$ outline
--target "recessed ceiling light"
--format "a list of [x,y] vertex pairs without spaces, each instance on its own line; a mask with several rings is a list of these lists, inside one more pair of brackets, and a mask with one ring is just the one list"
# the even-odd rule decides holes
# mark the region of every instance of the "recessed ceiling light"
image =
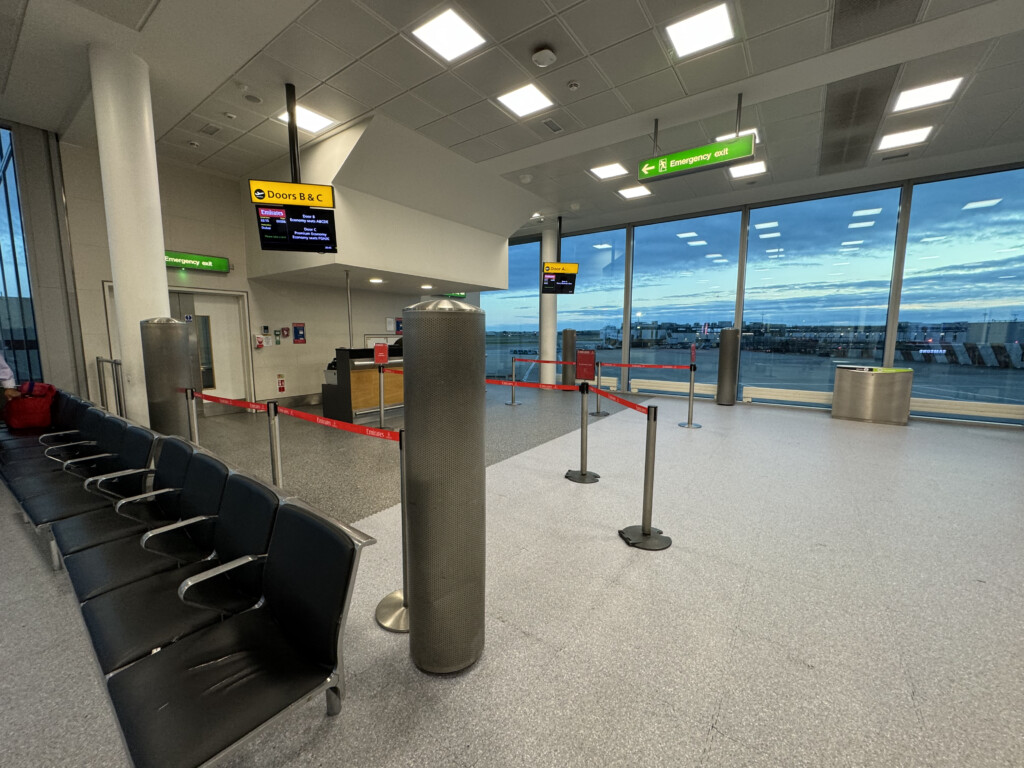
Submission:
[[940,241],[946,239],[946,236],[933,236],[931,237],[925,237],[921,239],[921,243],[928,242],[933,242]]
[[672,42],[678,57],[682,57],[734,38],[734,33],[726,4],[723,3],[708,10],[677,22],[667,27],[666,30]]
[[962,210],[967,210],[990,207],[995,206],[1003,200],[1001,199],[994,199],[969,202],[963,206]]
[[952,98],[964,78],[961,77],[916,88],[905,90],[901,92],[894,107],[892,112],[898,112],[947,101]]
[[839,248],[840,252],[852,252],[859,251],[859,247],[850,247],[846,248]]
[[379,284],[384,282],[383,279],[379,278],[370,278],[369,281],[370,283]]
[[718,253],[713,253],[711,254],[707,254],[706,253],[705,258],[711,259],[722,258],[722,254]]
[[885,135],[881,139],[877,150],[880,151],[923,143],[929,136],[933,126],[927,127]]
[[689,242],[688,243],[689,246],[702,246],[707,244],[707,241],[703,240],[694,240]]
[[[749,129],[741,130],[738,135],[740,136],[753,134],[755,140],[755,144],[760,144],[759,131],[755,128],[751,128]],[[716,137],[715,141],[718,142],[724,141],[738,137],[736,133],[730,133],[725,135]]]
[[628,170],[619,163],[613,163],[607,165],[591,168],[590,172],[598,178],[604,180],[628,174]]
[[596,249],[610,249],[613,247],[611,244],[603,243],[598,243],[600,244],[595,244],[592,246]]
[[[332,125],[336,124],[336,121],[317,113],[302,106],[296,105],[296,119],[297,127],[309,133],[317,134]],[[287,110],[276,118],[286,124],[289,122]]]
[[720,259],[715,259],[714,258],[713,263],[728,263],[728,259],[722,258]]
[[618,190],[618,194],[627,199],[633,199],[650,195],[651,193],[649,189],[641,185],[642,186],[637,186]]
[[687,232],[685,233],[678,233],[676,236],[679,238],[693,238],[697,237],[697,232]]
[[424,284],[426,285],[421,285],[421,290],[429,290],[433,289],[433,286],[428,284]]
[[729,167],[729,172],[733,178],[739,178],[766,173],[766,165],[764,161],[757,161],[753,162]]
[[870,216],[877,215],[882,212],[882,208],[874,208],[872,209],[863,209],[854,211],[852,214],[853,217]]
[[451,8],[414,30],[413,34],[446,60],[451,61],[485,43],[485,39],[480,35]]
[[782,236],[780,232],[772,232],[770,233],[759,234],[759,238],[764,239],[774,238]]
[[769,222],[756,224],[754,225],[755,229],[769,229],[778,227],[778,221],[774,222]]
[[863,228],[870,227],[874,226],[875,222],[873,221],[866,221],[864,222],[853,222],[848,224],[848,228]]
[[864,240],[855,240],[853,241],[844,241],[840,244],[843,246],[859,245],[864,243]]
[[783,249],[777,248],[773,248],[775,249],[769,249],[765,252],[771,254],[780,252]]
[[520,117],[528,115],[553,105],[552,101],[546,96],[533,84],[529,84],[514,91],[499,96],[498,100]]

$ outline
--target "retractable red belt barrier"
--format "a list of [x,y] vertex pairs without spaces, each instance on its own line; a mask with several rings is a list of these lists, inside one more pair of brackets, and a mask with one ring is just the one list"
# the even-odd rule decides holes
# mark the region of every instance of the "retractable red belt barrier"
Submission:
[[663,369],[675,369],[688,370],[692,367],[689,365],[671,365],[649,364],[626,364],[618,363],[602,362],[602,366],[607,367],[630,368]]
[[404,375],[404,370],[400,369],[383,368],[384,373],[396,374],[400,375]]
[[390,430],[364,427],[346,422],[315,415],[280,406],[277,411],[282,414],[290,416],[316,424],[333,428],[352,433],[388,440],[399,441],[399,432]]
[[194,396],[197,399],[241,408],[254,410],[264,412],[268,411],[266,403],[260,403],[236,400],[215,396],[203,394],[196,392]]
[[570,366],[575,366],[576,362],[570,361],[544,360],[540,359],[517,358],[513,358],[513,362],[528,362],[546,364],[552,364]]
[[510,381],[486,379],[485,382],[489,384],[494,384],[504,386],[510,386],[541,389],[547,390],[577,391],[578,387],[574,385],[565,385],[547,384],[516,381],[517,382]]
[[634,410],[640,413],[647,414],[648,408],[644,406],[636,404],[632,402],[603,390],[596,389],[594,390],[599,395],[619,404]]

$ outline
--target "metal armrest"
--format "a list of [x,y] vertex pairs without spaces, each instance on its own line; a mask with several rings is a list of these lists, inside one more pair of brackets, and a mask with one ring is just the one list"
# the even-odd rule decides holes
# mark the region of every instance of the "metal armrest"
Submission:
[[60,451],[68,448],[84,446],[94,446],[98,444],[94,441],[78,441],[49,447],[44,452],[44,456],[55,460],[62,463],[64,460],[52,454],[51,451]]
[[98,490],[102,490],[101,485],[104,481],[119,479],[141,473],[155,473],[155,469],[140,468],[142,469],[130,469],[118,471],[102,475],[93,476],[86,479],[84,483],[85,490],[89,490],[90,484],[95,484]]
[[64,431],[44,434],[39,436],[38,441],[41,445],[46,446],[55,445],[48,442],[45,438],[60,437],[67,437],[80,434],[79,430],[66,430]]
[[102,453],[65,460],[62,463],[63,469],[67,471],[69,467],[76,465],[83,462],[92,461],[102,458],[116,456],[117,454],[107,452],[109,453]]
[[267,554],[251,555],[245,555],[185,579],[179,586],[178,595],[182,602],[200,607],[210,607],[205,604],[188,598],[187,593],[195,587],[214,578],[218,578],[230,572],[252,564],[263,563],[267,559]]
[[206,515],[204,516],[197,516],[183,520],[148,531],[141,537],[141,546],[145,549],[149,549],[147,543],[152,539],[159,536],[188,527],[203,521],[214,519],[214,516]]
[[177,488],[165,488],[122,499],[115,503],[114,510],[115,512],[131,519],[136,519],[126,512],[122,511],[123,507],[170,493],[176,493],[181,490]]

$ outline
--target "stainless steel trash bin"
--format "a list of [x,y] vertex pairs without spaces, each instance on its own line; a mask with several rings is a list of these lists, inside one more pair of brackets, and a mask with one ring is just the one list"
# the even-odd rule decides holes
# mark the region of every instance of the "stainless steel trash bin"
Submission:
[[141,337],[148,403],[150,428],[167,435],[189,436],[189,423],[184,389],[192,386],[189,347],[188,324],[173,318],[154,318],[140,322]]
[[913,376],[913,370],[909,368],[887,368],[867,366],[836,365],[831,416],[837,418],[888,424],[904,425],[908,424]]
[[740,330],[735,328],[721,329],[720,338],[716,402],[720,405],[734,405],[736,401],[738,381],[738,372],[740,345]]

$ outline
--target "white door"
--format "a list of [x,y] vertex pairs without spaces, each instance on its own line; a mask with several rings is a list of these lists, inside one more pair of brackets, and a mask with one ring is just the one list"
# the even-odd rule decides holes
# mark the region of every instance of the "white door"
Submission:
[[201,332],[199,340],[204,380],[203,393],[234,399],[247,399],[246,374],[243,343],[244,339],[241,312],[241,297],[232,295],[194,293],[195,321],[205,317],[204,325],[208,324],[208,334]]

